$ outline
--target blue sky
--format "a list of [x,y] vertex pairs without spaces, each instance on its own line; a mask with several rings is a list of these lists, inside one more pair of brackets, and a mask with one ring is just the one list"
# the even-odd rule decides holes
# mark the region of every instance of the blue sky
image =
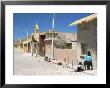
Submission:
[[[14,30],[13,28],[14,34],[14,41],[19,39],[25,37],[27,32],[29,33],[29,35],[34,31],[34,27],[36,23],[36,21],[39,26],[40,32],[45,32],[52,28],[52,24],[53,16],[54,14],[52,13],[14,13],[13,16],[13,26]],[[77,27],[75,26],[68,27],[68,25],[72,22],[82,18],[86,16],[91,15],[91,13],[55,13],[55,26],[55,30],[59,32],[77,32]]]

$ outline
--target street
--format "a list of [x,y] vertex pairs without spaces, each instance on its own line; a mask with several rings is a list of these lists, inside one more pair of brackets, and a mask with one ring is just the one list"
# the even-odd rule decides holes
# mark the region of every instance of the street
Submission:
[[43,57],[38,56],[40,57],[31,56],[31,55],[30,53],[26,53],[15,48],[14,49],[14,75],[92,75],[85,72],[74,72],[74,70],[70,68],[63,68],[63,66],[60,66],[51,62],[44,61]]

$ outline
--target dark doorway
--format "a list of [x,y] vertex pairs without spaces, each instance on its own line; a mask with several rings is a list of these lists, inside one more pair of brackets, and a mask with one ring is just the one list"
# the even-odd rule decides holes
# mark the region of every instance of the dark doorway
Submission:
[[39,40],[39,52],[40,56],[45,56],[45,40],[44,42],[45,38],[45,35],[40,35]]
[[31,52],[31,45],[29,41],[28,44],[28,52]]

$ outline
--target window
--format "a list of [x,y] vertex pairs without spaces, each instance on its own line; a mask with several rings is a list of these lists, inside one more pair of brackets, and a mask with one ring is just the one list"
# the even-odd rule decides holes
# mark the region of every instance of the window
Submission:
[[34,44],[35,49],[36,48],[36,44]]
[[83,56],[86,52],[87,46],[87,44],[83,43],[81,43],[81,44],[81,52]]
[[66,43],[66,48],[68,49],[72,49],[72,43]]

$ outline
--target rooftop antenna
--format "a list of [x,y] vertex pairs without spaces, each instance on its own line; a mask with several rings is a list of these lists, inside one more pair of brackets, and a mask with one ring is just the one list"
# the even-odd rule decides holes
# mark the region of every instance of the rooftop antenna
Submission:
[[27,30],[27,32],[27,37],[29,34]]
[[37,21],[36,19],[36,23],[37,25]]
[[26,37],[27,36],[29,35],[28,30],[25,30]]
[[55,19],[55,13],[54,13],[52,25],[52,28],[55,29],[55,21],[54,23]]

